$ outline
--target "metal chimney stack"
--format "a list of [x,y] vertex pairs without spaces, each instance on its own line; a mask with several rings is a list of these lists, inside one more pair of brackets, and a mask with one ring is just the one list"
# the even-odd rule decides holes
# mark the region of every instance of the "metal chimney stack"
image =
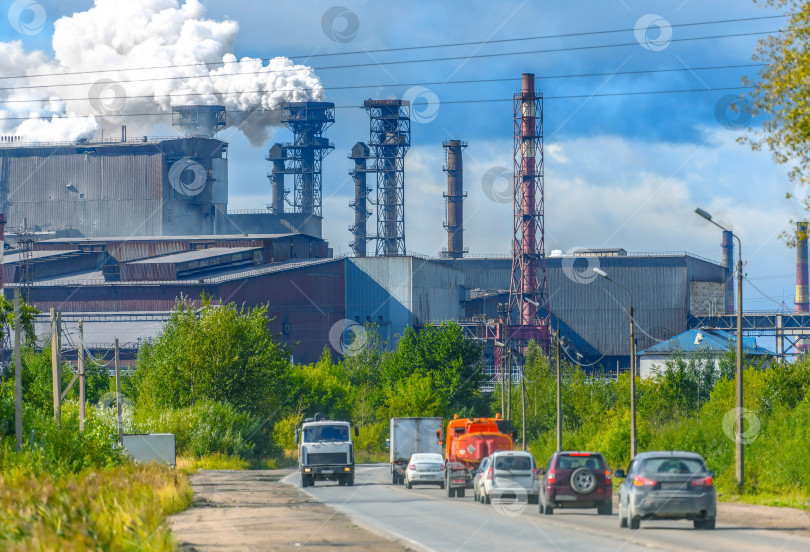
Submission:
[[[513,248],[512,280],[510,290],[510,316],[517,314],[517,325],[548,329],[548,284],[545,260],[544,237],[544,173],[543,140],[543,97],[535,88],[534,74],[523,73],[521,91],[514,96],[514,156]],[[545,350],[547,347],[546,336],[542,338]]]
[[810,299],[808,295],[808,251],[807,230],[808,226],[807,222],[798,222],[796,232],[797,245],[796,250],[796,286],[795,307],[796,313],[805,313],[810,312]]
[[444,225],[447,230],[448,236],[447,257],[455,259],[463,258],[465,251],[463,245],[463,201],[467,194],[463,190],[463,171],[462,150],[467,147],[467,143],[457,140],[450,140],[443,143],[446,154],[446,161],[444,170],[447,174],[448,182],[448,190],[444,195],[446,202],[446,221]]
[[349,158],[354,161],[354,168],[350,173],[353,179],[355,188],[355,199],[350,204],[355,213],[354,224],[349,228],[354,238],[350,246],[357,257],[367,257],[366,245],[368,240],[366,222],[371,213],[367,208],[367,197],[370,190],[367,188],[366,177],[367,172],[366,161],[369,157],[370,153],[369,147],[364,143],[358,141],[352,149]]
[[723,231],[722,244],[722,265],[726,269],[725,292],[725,311],[730,314],[735,312],[734,263],[734,257],[733,234],[731,231]]
[[284,203],[286,194],[284,176],[288,172],[285,168],[285,162],[287,158],[287,152],[282,144],[276,143],[270,149],[268,154],[265,159],[273,164],[271,172],[267,175],[271,182],[272,197],[271,210],[274,214],[284,214]]

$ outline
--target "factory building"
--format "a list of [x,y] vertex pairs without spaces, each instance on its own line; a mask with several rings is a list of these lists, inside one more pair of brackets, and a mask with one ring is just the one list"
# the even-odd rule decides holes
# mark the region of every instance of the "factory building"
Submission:
[[[30,300],[44,312],[53,307],[76,318],[82,312],[88,320],[111,313],[167,313],[181,296],[198,303],[203,292],[217,302],[233,302],[247,306],[268,305],[273,319],[268,328],[293,348],[295,361],[314,362],[326,346],[337,356],[339,352],[328,339],[334,325],[342,320],[374,324],[383,338],[394,340],[407,329],[456,319],[473,331],[476,323],[495,323],[498,303],[507,301],[511,270],[511,258],[432,259],[413,256],[331,258],[325,240],[300,234],[205,236],[166,238],[63,238],[37,242],[32,257],[34,281],[29,288]],[[629,336],[626,295],[600,279],[593,279],[588,269],[597,266],[633,292],[638,351],[688,330],[695,315],[726,311],[724,266],[689,254],[645,255],[613,250],[547,258],[552,320],[558,315],[570,358],[586,368],[628,366]],[[13,253],[6,256],[5,275],[7,285],[19,285],[21,258]],[[120,340],[132,342],[154,336],[161,326],[153,325],[153,333],[133,335],[122,317]],[[115,320],[103,327],[108,334]],[[87,335],[90,343],[102,339]]]

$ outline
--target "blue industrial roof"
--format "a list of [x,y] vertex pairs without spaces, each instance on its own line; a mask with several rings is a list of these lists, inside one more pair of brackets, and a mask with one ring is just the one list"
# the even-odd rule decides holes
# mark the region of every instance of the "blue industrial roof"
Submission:
[[[724,331],[701,329],[689,330],[668,340],[662,342],[637,353],[637,355],[666,355],[678,352],[685,353],[693,353],[704,352],[721,354],[736,346],[736,335]],[[760,355],[765,356],[774,354],[771,350],[757,346],[755,337],[743,338],[744,355]]]

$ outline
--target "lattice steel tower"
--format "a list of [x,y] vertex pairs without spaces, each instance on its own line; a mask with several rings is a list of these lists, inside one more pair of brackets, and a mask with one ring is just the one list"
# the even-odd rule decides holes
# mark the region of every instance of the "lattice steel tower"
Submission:
[[[335,121],[334,102],[306,102],[289,102],[283,106],[281,120],[294,134],[293,144],[283,146],[286,154],[287,172],[294,173],[293,204],[293,212],[322,216],[322,160],[335,147],[322,134]],[[274,212],[277,205],[277,197],[274,201]]]
[[514,193],[513,260],[509,307],[510,324],[526,327],[528,331],[522,333],[525,338],[533,334],[547,351],[548,329],[548,287],[545,258],[544,237],[544,168],[543,145],[543,97],[534,89],[534,74],[523,73],[521,92],[514,95]]
[[373,162],[373,168],[377,174],[377,237],[376,254],[386,256],[406,255],[404,219],[404,159],[410,145],[410,102],[405,100],[366,100],[363,105],[370,117],[370,138],[369,145]]

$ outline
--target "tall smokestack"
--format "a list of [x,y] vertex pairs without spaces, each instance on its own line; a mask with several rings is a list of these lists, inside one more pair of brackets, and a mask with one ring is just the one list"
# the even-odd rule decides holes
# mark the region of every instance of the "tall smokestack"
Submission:
[[367,168],[365,163],[371,152],[365,143],[359,142],[352,148],[349,158],[354,161],[354,167],[350,173],[353,179],[355,188],[355,200],[349,204],[355,211],[354,224],[349,228],[355,238],[350,245],[356,257],[363,257],[367,255],[366,245],[368,240],[367,235],[366,221],[371,213],[367,208],[367,196],[369,191],[366,181]]
[[722,244],[722,265],[726,269],[725,292],[725,313],[735,313],[734,276],[734,257],[733,234],[731,231],[723,231]]
[[805,313],[810,312],[810,299],[808,295],[808,259],[807,222],[798,222],[796,232],[797,241],[796,254],[796,285],[795,308],[797,313]]
[[446,153],[446,163],[444,169],[447,173],[448,183],[448,190],[444,195],[447,202],[447,218],[445,224],[448,234],[447,257],[456,259],[464,257],[463,236],[463,201],[467,194],[463,190],[463,171],[462,150],[467,147],[467,143],[457,140],[451,140],[443,143]]
[[282,214],[284,211],[285,187],[284,181],[286,152],[281,144],[276,143],[271,148],[265,160],[272,162],[272,169],[271,173],[267,175],[271,182],[272,199],[271,210],[274,214]]

